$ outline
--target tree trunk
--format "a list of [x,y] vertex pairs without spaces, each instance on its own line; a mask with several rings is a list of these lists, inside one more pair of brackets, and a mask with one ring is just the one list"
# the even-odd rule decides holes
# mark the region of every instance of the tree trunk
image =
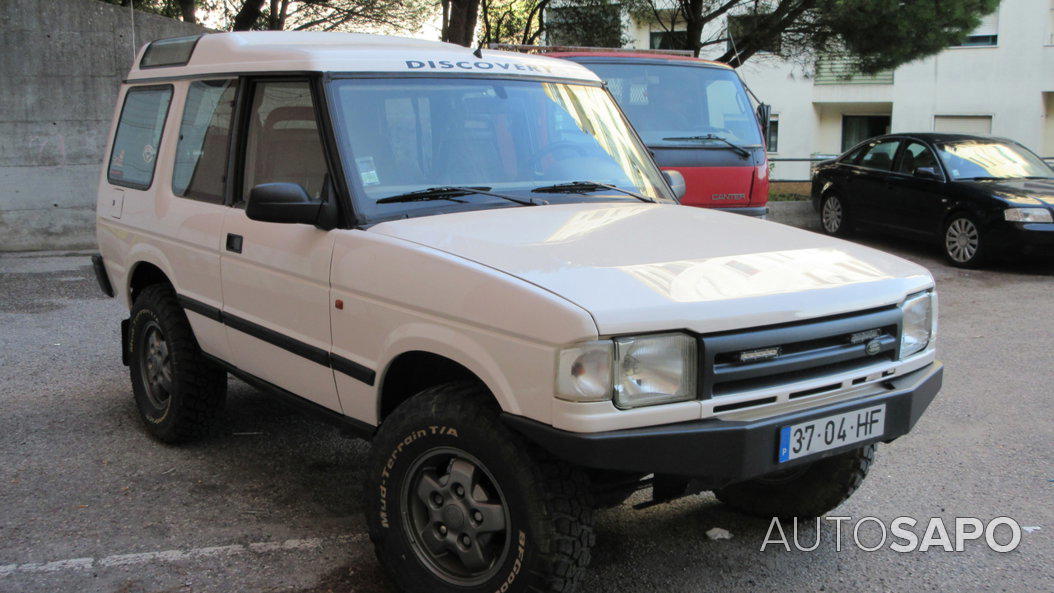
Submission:
[[251,30],[261,15],[265,0],[244,0],[243,5],[236,15],[233,24],[232,31],[246,31]]
[[442,40],[447,42],[456,43],[467,47],[471,46],[473,39],[479,12],[480,0],[449,0],[449,13],[447,21],[444,25],[442,33]]
[[182,21],[190,23],[197,23],[196,14],[196,4],[197,0],[178,0],[178,4],[182,15]]

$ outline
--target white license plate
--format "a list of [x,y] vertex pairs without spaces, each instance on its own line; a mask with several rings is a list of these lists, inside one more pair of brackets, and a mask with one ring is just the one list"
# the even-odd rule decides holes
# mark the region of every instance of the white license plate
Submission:
[[812,420],[794,425],[781,427],[778,455],[780,463],[850,444],[877,438],[884,434],[885,404]]

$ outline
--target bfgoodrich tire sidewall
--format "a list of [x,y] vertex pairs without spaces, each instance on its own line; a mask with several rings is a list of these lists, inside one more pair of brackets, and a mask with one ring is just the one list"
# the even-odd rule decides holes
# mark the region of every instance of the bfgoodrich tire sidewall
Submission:
[[[369,528],[379,556],[402,590],[413,592],[510,592],[525,591],[529,583],[529,568],[533,563],[538,542],[532,536],[540,530],[533,529],[530,520],[544,512],[540,498],[522,470],[525,459],[515,460],[505,456],[507,446],[479,436],[476,431],[460,422],[407,427],[389,441],[375,442],[371,469],[375,470],[368,487]],[[510,517],[510,523],[506,531],[507,544],[500,568],[487,581],[471,586],[459,586],[441,580],[415,554],[406,532],[402,512],[403,484],[414,461],[439,446],[465,451],[476,457],[491,474],[501,489]]]

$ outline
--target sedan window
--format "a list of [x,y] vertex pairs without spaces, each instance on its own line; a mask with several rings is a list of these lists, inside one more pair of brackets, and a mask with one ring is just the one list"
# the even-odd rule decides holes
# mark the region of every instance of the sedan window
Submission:
[[887,171],[892,170],[893,158],[900,144],[900,140],[887,140],[878,142],[872,145],[859,162],[860,166],[875,169]]
[[940,170],[933,152],[923,144],[915,141],[910,141],[906,146],[901,156],[897,171],[905,174],[914,175],[916,170],[920,168],[932,168],[938,171]]

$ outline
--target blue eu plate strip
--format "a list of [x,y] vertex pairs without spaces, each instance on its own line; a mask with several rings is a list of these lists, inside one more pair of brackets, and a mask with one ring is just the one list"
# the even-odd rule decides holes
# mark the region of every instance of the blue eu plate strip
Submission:
[[781,427],[780,436],[779,455],[778,460],[781,464],[789,459],[789,447],[791,428],[790,426]]

